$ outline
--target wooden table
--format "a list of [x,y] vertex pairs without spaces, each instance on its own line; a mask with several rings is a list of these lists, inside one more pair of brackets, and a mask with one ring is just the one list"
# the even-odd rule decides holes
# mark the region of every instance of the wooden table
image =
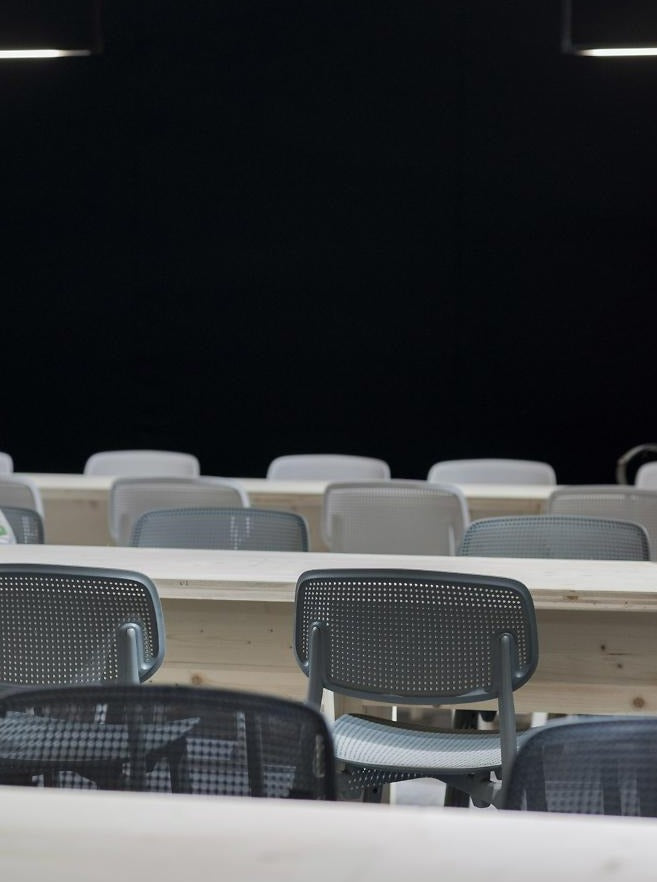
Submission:
[[657,713],[657,564],[652,562],[578,561],[309,553],[208,551],[78,546],[0,546],[0,561],[87,565],[139,570],[150,576],[157,585],[163,604],[167,633],[166,659],[154,681],[214,685],[274,693],[300,699],[305,696],[307,680],[297,667],[292,648],[295,585],[301,571],[322,567],[387,567],[442,570],[507,576],[520,580],[530,589],[536,606],[539,631],[539,666],[533,678],[516,693],[516,709],[521,713],[540,711],[563,713]]
[[18,882],[110,882],[155,879],[159,882],[201,882],[219,877],[234,882],[351,882],[356,878],[393,882],[405,877],[418,882],[434,882],[437,874],[455,882],[488,877],[491,871],[508,882],[524,882],[529,872],[534,882],[552,882],[560,877],[586,882],[653,882],[655,819],[528,813],[309,801],[115,792],[96,792],[7,786],[0,788],[0,870],[4,879]]
[[[108,529],[107,503],[112,477],[75,474],[30,474],[25,475],[35,481],[41,493],[44,505],[46,541],[51,544],[113,545]],[[308,522],[311,536],[311,550],[324,552],[326,548],[321,535],[321,516],[324,490],[328,481],[272,480],[264,478],[239,478],[248,493],[252,506],[294,511],[303,515]],[[467,497],[471,520],[497,515],[524,514],[536,514],[543,511],[547,498],[555,487],[535,485],[460,485]]]

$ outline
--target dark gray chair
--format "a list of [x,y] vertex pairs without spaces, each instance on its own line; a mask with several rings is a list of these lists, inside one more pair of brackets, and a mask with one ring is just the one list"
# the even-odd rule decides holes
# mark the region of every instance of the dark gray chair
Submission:
[[44,544],[44,525],[43,518],[39,512],[33,509],[3,505],[0,508],[10,526],[17,544]]
[[322,713],[301,702],[246,692],[179,686],[150,686],[102,685],[25,691],[0,699],[0,783],[91,789],[176,792],[241,796],[331,800],[335,798],[335,769],[331,735]]
[[0,564],[0,689],[54,685],[92,684],[110,680],[137,684],[150,678],[160,666],[164,658],[165,634],[161,604],[155,585],[143,574],[131,571],[86,567],[16,564]]
[[146,512],[137,519],[130,540],[130,546],[242,550],[309,551],[309,532],[307,523],[304,517],[296,513],[269,509],[209,507],[211,508],[161,509]]
[[657,817],[657,718],[636,717],[593,717],[558,720],[532,730],[521,746],[505,783],[505,793],[500,807],[512,810]]
[[525,585],[512,579],[444,572],[379,569],[327,569],[302,572],[296,587],[294,646],[298,665],[309,678],[307,700],[319,707],[323,689],[392,705],[434,705],[496,700],[499,710],[499,732],[471,730],[430,730],[365,715],[342,714],[335,722],[333,733],[341,794],[376,801],[386,783],[424,777],[434,777],[469,795],[477,806],[497,804],[501,786],[515,756],[518,738],[512,693],[532,676],[538,660],[536,621],[531,595]]
[[463,556],[492,557],[513,557],[618,560],[650,560],[650,548],[648,536],[644,527],[636,523],[612,519],[571,515],[531,515],[527,516],[495,517],[473,521],[467,529],[457,553]]

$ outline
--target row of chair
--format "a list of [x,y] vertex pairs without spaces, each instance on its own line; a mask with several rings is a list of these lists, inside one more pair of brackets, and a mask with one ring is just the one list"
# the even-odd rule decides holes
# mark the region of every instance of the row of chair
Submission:
[[[514,556],[517,551],[529,556],[594,557],[605,555],[634,560],[657,552],[657,492],[624,487],[556,487],[548,499],[546,516],[485,519],[470,525],[467,501],[457,486],[391,479],[368,482],[335,482],[326,486],[322,522],[323,540],[331,551],[353,553],[448,554],[477,553],[481,556]],[[113,481],[108,506],[110,534],[118,545],[306,551],[309,547],[308,524],[299,513],[250,508],[248,496],[238,481],[214,478],[124,478]],[[0,505],[19,542],[42,542],[45,536],[38,490],[29,479],[10,476],[0,480]],[[588,517],[597,519],[594,524],[586,524]]]
[[[469,795],[475,806],[596,813],[657,815],[654,718],[562,719],[528,731],[517,731],[512,694],[532,677],[539,659],[534,605],[526,587],[514,579],[417,570],[357,569],[308,570],[300,575],[296,587],[293,644],[297,663],[308,678],[307,703],[226,690],[142,685],[159,668],[165,652],[164,626],[156,588],[143,574],[124,571],[0,564],[0,623],[4,651],[0,659],[0,681],[9,691],[0,698],[0,783],[69,787],[319,799],[379,799],[385,783],[432,776]],[[319,709],[323,689],[389,705],[438,704],[493,700],[499,705],[499,731],[426,730],[367,715],[341,715],[330,730]]]

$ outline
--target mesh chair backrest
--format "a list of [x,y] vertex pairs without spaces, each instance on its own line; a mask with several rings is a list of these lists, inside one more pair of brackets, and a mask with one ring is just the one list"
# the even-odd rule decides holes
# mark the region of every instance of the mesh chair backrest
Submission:
[[90,475],[129,476],[161,476],[198,477],[200,473],[200,462],[193,454],[174,451],[148,450],[117,450],[115,451],[101,451],[89,456],[84,467],[84,473]]
[[464,556],[620,560],[650,560],[650,548],[647,533],[640,524],[625,521],[569,515],[531,515],[529,516],[495,517],[474,521],[465,532],[458,554]]
[[0,780],[71,788],[110,789],[309,799],[335,799],[335,777],[333,747],[328,727],[321,713],[307,705],[278,697],[218,689],[151,685],[147,687],[109,686],[47,690],[28,690],[0,699]]
[[532,676],[538,656],[535,614],[532,599],[526,587],[518,581],[494,577],[414,570],[307,570],[297,581],[295,609],[295,655],[301,670],[310,675],[310,635],[314,625],[320,623],[322,648],[321,675],[325,688],[352,695],[402,703],[484,700],[498,697],[499,684],[496,651],[502,633],[512,634],[515,651],[512,688],[517,688]]
[[144,512],[159,509],[213,507],[243,507],[249,504],[248,495],[239,483],[228,479],[197,478],[153,477],[148,478],[122,477],[112,482],[109,495],[108,506],[109,533],[118,545],[128,545],[135,520]]
[[462,492],[456,487],[432,485],[425,481],[406,481],[393,479],[385,482],[338,482],[327,485],[323,497],[322,530],[325,543],[330,550],[336,552],[410,554],[454,554],[469,522],[467,502]]
[[0,509],[6,518],[10,525],[14,534],[16,542],[20,544],[42,544],[44,541],[44,526],[42,516],[36,511],[32,509],[1,505]]
[[606,717],[557,722],[536,728],[521,745],[507,782],[503,807],[507,809],[610,815],[657,816],[657,718],[633,717]]
[[0,451],[0,474],[11,474],[14,468],[13,464],[13,460],[11,456],[7,453]]
[[0,564],[0,684],[21,686],[79,684],[119,679],[121,669],[117,645],[121,626],[129,623],[139,626],[142,638],[139,679],[144,680],[153,675],[162,663],[164,652],[164,627],[160,601],[154,584],[143,574],[123,570],[39,565]]
[[34,480],[28,477],[12,475],[0,475],[0,506],[10,506],[26,508],[36,510],[43,518],[44,512],[42,499],[40,491]]
[[309,546],[308,527],[304,517],[294,512],[249,508],[212,508],[164,509],[145,512],[136,520],[129,545],[145,547],[164,547],[241,550],[307,551]]
[[476,484],[483,483],[556,485],[556,475],[552,466],[547,463],[538,461],[497,458],[488,459],[474,459],[446,460],[435,463],[429,470],[428,480],[434,482],[472,483]]
[[301,454],[280,456],[270,462],[267,472],[267,479],[301,479],[334,480],[369,480],[390,478],[390,468],[387,462],[375,458],[337,454]]
[[618,519],[639,523],[646,529],[649,540],[652,560],[657,560],[657,490],[640,489],[633,487],[613,485],[573,485],[553,490],[547,501],[546,510],[552,514],[575,514],[596,517]]
[[641,465],[638,469],[635,476],[635,486],[644,489],[657,489],[657,462],[651,462]]

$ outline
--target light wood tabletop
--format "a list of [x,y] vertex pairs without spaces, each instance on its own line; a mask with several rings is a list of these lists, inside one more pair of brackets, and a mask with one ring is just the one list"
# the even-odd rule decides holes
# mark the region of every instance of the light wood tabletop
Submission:
[[[51,544],[113,545],[108,529],[107,502],[113,477],[61,473],[21,473],[36,483],[44,503],[46,541]],[[238,478],[247,492],[252,506],[294,511],[304,516],[309,526],[312,551],[327,550],[321,535],[321,517],[324,491],[328,482],[315,480],[277,480],[244,477]],[[554,486],[490,484],[460,485],[466,497],[471,519],[500,515],[541,513]]]
[[532,679],[515,694],[518,712],[544,711],[562,713],[657,713],[657,564],[650,562],[580,561],[392,555],[226,551],[47,545],[12,545],[0,547],[0,561],[100,566],[142,571],[153,579],[162,599],[167,631],[166,659],[154,681],[228,686],[303,698],[308,683],[295,662],[292,646],[295,584],[303,570],[330,567],[381,567],[499,575],[517,579],[528,586],[536,605],[539,634],[539,666]]
[[611,877],[617,882],[653,882],[655,819],[527,813],[308,801],[64,790],[5,786],[0,789],[0,869],[5,879],[20,882],[108,882],[156,879],[160,882],[198,882],[219,877],[234,882],[302,882],[351,882],[355,877],[390,882],[407,877],[419,882],[434,882],[437,873],[455,882],[487,876],[491,871],[508,882],[524,882],[529,871],[534,882],[551,882],[560,877],[595,882]]

